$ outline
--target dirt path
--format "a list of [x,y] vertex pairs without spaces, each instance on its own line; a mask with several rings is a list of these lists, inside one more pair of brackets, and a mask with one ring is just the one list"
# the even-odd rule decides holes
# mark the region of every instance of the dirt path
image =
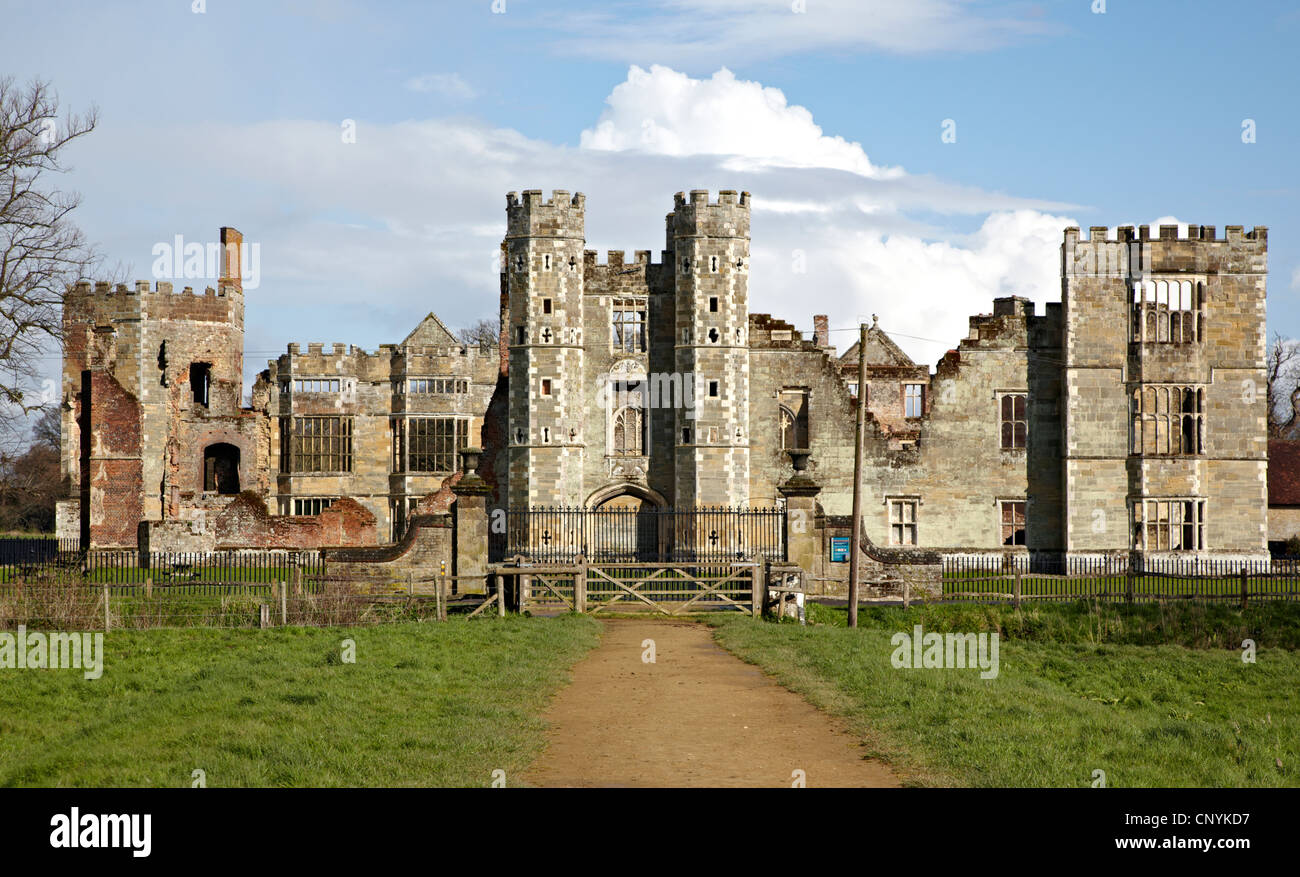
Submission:
[[[524,772],[524,782],[539,786],[791,786],[795,770],[803,770],[807,786],[899,786],[896,776],[882,763],[863,759],[858,742],[840,730],[831,718],[715,644],[707,626],[682,621],[608,620],[601,644],[573,669],[574,682],[556,696],[546,717],[551,723],[547,750]],[[654,639],[656,663],[644,663],[642,642]]]

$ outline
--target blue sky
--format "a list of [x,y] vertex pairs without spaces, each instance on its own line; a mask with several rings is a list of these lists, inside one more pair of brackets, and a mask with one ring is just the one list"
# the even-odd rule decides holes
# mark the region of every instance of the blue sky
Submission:
[[[504,229],[504,192],[515,189],[586,191],[590,249],[661,249],[664,217],[675,190],[739,188],[754,192],[752,305],[810,329],[812,313],[829,312],[837,329],[873,312],[917,360],[932,364],[964,334],[967,314],[989,310],[993,294],[1027,294],[1041,302],[1059,299],[1056,257],[1061,227],[1178,221],[1270,227],[1269,330],[1300,336],[1300,188],[1294,167],[1300,139],[1295,97],[1300,10],[1288,3],[1157,2],[1074,0],[981,3],[958,0],[807,0],[800,13],[789,0],[681,0],[629,3],[496,0],[435,3],[255,2],[168,0],[0,3],[9,33],[0,73],[50,79],[67,107],[99,106],[101,127],[72,151],[67,186],[83,193],[80,224],[110,257],[148,279],[156,241],[213,239],[219,225],[234,225],[261,246],[261,283],[247,297],[247,380],[290,341],[347,341],[369,348],[398,340],[430,309],[457,326],[494,313],[491,258]],[[356,120],[357,143],[341,142],[344,119]],[[956,143],[941,142],[943,120],[956,122]],[[1241,142],[1245,119],[1255,122],[1256,143]]]

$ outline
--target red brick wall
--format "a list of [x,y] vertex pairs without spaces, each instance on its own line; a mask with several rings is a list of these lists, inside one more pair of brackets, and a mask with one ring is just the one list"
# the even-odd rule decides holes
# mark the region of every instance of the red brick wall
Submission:
[[90,423],[91,437],[88,463],[90,524],[92,545],[108,547],[133,547],[136,543],[138,526],[142,518],[142,493],[144,488],[141,459],[140,405],[113,376],[105,372],[92,372],[91,377]]
[[217,514],[214,523],[217,549],[254,548],[316,549],[325,546],[365,547],[380,544],[375,516],[355,500],[345,497],[335,501],[331,507],[317,516],[275,516],[270,514],[261,498],[254,493],[244,492]]

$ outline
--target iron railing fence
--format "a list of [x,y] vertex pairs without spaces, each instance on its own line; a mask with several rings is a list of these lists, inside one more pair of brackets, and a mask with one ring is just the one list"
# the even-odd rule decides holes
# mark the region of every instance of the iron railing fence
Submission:
[[750,559],[785,560],[786,510],[778,508],[703,507],[685,510],[644,506],[640,509],[545,507],[505,511],[505,528],[492,527],[489,544],[491,560],[499,562],[516,555],[540,563],[571,563],[582,557],[594,563],[644,562],[686,563],[736,561]]
[[1081,598],[1138,601],[1169,599],[1244,600],[1300,600],[1300,561],[1289,559],[1171,557],[1115,556],[1011,555],[962,555],[943,558],[943,596],[947,599],[981,600],[1006,598],[1071,600]]

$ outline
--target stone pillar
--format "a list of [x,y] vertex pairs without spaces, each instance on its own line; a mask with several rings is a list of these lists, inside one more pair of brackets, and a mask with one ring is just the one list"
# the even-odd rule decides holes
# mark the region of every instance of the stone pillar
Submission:
[[489,525],[486,500],[493,490],[476,472],[483,451],[476,447],[466,447],[460,451],[463,477],[451,488],[457,498],[454,504],[454,573],[457,578],[458,593],[486,594],[489,532]]
[[785,498],[787,511],[786,530],[787,555],[790,562],[802,568],[805,574],[804,587],[806,592],[817,592],[811,578],[818,575],[822,567],[822,544],[821,533],[817,526],[817,506],[816,497],[822,488],[805,473],[809,454],[808,450],[788,450],[794,467],[794,474],[777,488]]

